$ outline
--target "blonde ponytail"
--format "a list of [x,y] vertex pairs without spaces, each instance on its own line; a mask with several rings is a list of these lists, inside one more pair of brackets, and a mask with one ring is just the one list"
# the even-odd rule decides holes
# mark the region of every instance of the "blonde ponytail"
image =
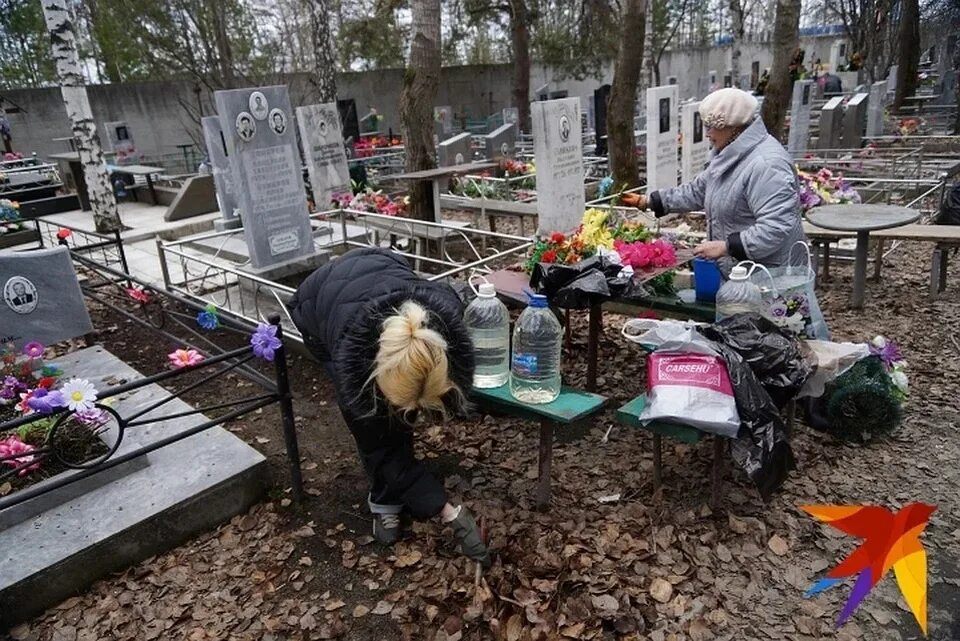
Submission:
[[443,397],[453,390],[461,397],[463,392],[450,380],[446,340],[436,331],[426,326],[430,314],[424,307],[413,301],[404,302],[398,311],[384,321],[379,341],[379,347],[372,376],[386,400],[397,409],[406,412],[446,413]]

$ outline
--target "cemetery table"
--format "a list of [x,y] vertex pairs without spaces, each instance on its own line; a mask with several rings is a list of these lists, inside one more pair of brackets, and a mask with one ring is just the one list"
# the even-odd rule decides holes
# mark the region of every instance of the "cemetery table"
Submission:
[[806,215],[807,220],[814,225],[830,230],[856,232],[857,236],[851,305],[855,309],[863,308],[870,232],[900,227],[914,222],[919,219],[920,213],[907,207],[878,204],[842,204],[821,206],[811,209]]
[[530,404],[519,401],[511,396],[509,383],[497,388],[485,389],[473,388],[472,393],[474,400],[481,404],[520,418],[539,421],[538,479],[535,499],[539,507],[549,506],[551,491],[551,473],[554,429],[558,425],[569,425],[582,420],[600,411],[606,402],[606,398],[599,395],[564,387],[556,400],[545,404]]
[[122,166],[110,166],[112,172],[117,173],[128,174],[134,176],[144,176],[146,179],[147,186],[151,196],[152,204],[157,205],[158,201],[152,178],[153,174],[159,174],[165,171],[163,167],[159,167],[142,165],[126,165]]
[[481,162],[450,166],[446,166],[425,170],[399,174],[390,177],[399,180],[422,181],[429,181],[432,185],[434,213],[434,218],[432,222],[441,223],[441,200],[440,196],[442,183],[452,177],[469,173],[478,172],[497,167],[500,163],[492,162]]
[[47,156],[54,161],[67,161],[80,204],[82,211],[91,211],[88,192],[80,159],[79,153],[75,151],[70,152],[56,153]]

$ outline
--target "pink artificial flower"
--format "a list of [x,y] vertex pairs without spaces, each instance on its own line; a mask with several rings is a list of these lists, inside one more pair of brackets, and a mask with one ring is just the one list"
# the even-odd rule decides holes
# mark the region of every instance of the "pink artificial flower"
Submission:
[[31,359],[36,359],[41,358],[44,354],[44,346],[40,343],[36,341],[32,341],[25,344],[23,348],[23,353]]
[[200,363],[204,360],[203,356],[195,350],[191,349],[178,349],[168,355],[168,358],[172,367],[177,369],[196,365]]
[[[0,441],[0,464],[15,468],[21,468],[17,471],[18,476],[24,476],[40,467],[40,463],[32,453],[35,448],[28,444],[23,442],[18,436],[13,435]],[[7,458],[19,455],[21,455],[17,458]]]
[[129,288],[125,288],[126,293],[133,299],[140,303],[145,304],[149,303],[151,299],[148,293],[141,288],[137,287],[131,287]]

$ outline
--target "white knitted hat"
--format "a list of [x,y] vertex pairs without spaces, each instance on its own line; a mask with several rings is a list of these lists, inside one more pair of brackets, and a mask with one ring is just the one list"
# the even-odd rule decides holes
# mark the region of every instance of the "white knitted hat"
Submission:
[[751,94],[736,88],[722,88],[711,93],[700,103],[699,110],[703,124],[710,128],[738,127],[747,125],[753,121],[758,105],[756,98]]

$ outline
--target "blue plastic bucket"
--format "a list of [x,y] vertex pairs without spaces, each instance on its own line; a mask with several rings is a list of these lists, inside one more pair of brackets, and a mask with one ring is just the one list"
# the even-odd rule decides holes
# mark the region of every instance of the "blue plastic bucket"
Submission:
[[694,283],[697,301],[711,303],[715,302],[717,292],[721,284],[721,274],[715,261],[699,258],[693,258]]

